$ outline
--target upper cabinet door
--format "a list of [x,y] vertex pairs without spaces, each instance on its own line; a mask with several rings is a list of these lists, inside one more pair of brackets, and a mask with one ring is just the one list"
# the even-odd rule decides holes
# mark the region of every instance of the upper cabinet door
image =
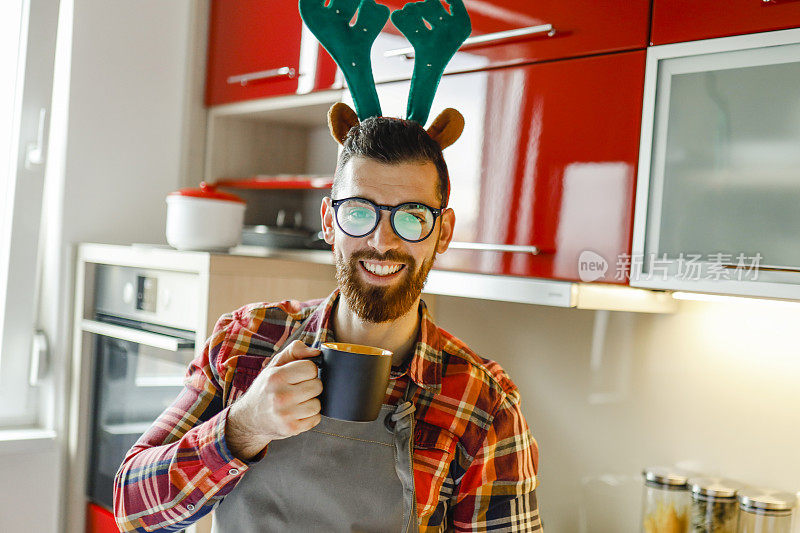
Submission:
[[[448,66],[447,72],[452,72],[517,64],[615,51],[641,49],[647,46],[650,0],[575,0],[568,2],[557,0],[464,0],[472,22],[472,35]],[[376,81],[409,79],[413,68],[413,52],[408,42],[389,22],[376,41],[372,51],[373,66]],[[392,9],[398,9],[408,2],[401,0],[381,1]]]
[[797,89],[800,78],[800,28],[758,35],[733,36],[709,42],[683,43],[649,48],[648,53],[641,159],[638,182],[631,285],[650,288],[800,299],[800,94]]
[[654,0],[651,40],[651,44],[664,44],[790,28],[800,26],[800,2],[791,0],[709,0],[705,1],[689,0]]
[[210,16],[206,92],[206,105],[215,105],[239,101],[329,88],[334,84],[336,69],[332,59],[303,26],[295,0],[212,0]]
[[[450,205],[457,215],[452,248],[437,258],[437,269],[578,281],[628,282],[626,266],[617,274],[618,260],[629,254],[632,225],[635,173],[637,163],[645,61],[645,51],[638,51],[444,76],[432,107],[431,120],[444,108],[453,107],[464,113],[466,124],[462,138],[443,152],[450,171],[452,189]],[[408,89],[408,82],[381,84],[379,92],[385,115],[404,116]],[[578,261],[586,262],[582,277]],[[514,252],[502,251],[518,246]]]

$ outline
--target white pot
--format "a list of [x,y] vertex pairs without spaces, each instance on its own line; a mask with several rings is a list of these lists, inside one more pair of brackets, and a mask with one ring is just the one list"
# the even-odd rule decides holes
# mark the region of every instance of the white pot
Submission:
[[184,189],[169,194],[166,199],[167,207],[166,240],[172,246],[180,250],[215,251],[226,251],[241,242],[246,204],[243,200],[231,194],[217,191],[214,186],[202,182],[200,189]]

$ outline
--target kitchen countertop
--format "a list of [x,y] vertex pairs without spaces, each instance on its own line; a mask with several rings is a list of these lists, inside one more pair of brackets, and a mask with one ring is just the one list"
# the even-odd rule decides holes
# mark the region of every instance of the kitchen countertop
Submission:
[[[576,307],[582,309],[604,309],[608,310],[670,313],[676,310],[676,303],[669,294],[630,287],[592,283],[578,283],[554,280],[440,270],[435,268],[431,270],[423,293],[562,307]],[[104,263],[115,257],[129,265],[162,263],[172,269],[203,272],[207,271],[210,257],[216,256],[264,258],[324,265],[333,265],[331,250],[282,249],[248,245],[239,245],[227,251],[212,252],[206,251],[179,251],[166,244],[136,243],[129,245],[113,245],[93,243],[85,243],[81,246],[83,258]]]
[[308,262],[324,264],[333,264],[332,252],[328,250],[281,249],[275,248],[269,248],[260,246],[240,245],[231,249],[227,254],[230,255],[292,259]]
[[313,263],[333,265],[332,254],[330,250],[296,249],[282,248],[270,248],[261,246],[241,245],[236,246],[227,251],[200,251],[178,250],[169,245],[149,243],[132,243],[129,248],[136,250],[154,251],[181,254],[202,254],[257,257],[292,260]]

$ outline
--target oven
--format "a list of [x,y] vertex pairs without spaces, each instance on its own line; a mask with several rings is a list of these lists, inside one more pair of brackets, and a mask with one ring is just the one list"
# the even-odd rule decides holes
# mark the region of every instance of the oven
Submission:
[[93,380],[87,495],[91,503],[113,510],[113,479],[126,453],[165,408],[171,404],[181,391],[188,364],[194,358],[197,333],[193,328],[198,324],[200,281],[197,273],[152,270],[112,265],[97,265],[95,277],[95,310],[81,324],[83,331],[93,334],[92,344]]

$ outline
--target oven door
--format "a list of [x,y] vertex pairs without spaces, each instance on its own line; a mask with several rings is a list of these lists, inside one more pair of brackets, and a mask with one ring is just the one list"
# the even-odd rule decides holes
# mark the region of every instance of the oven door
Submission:
[[94,367],[93,410],[90,448],[88,493],[91,501],[113,509],[113,483],[114,477],[126,453],[163,411],[175,400],[182,388],[188,365],[194,355],[194,332],[163,327],[120,318],[98,315],[95,320],[84,320],[81,325],[84,331],[96,334],[93,357]]

